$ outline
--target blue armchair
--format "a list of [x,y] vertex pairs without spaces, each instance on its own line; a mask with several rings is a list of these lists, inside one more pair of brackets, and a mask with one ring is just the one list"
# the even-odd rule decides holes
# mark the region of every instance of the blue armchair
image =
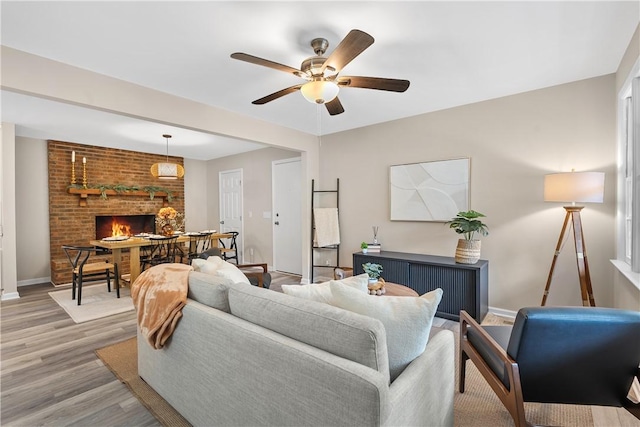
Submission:
[[466,311],[461,311],[460,324],[460,392],[464,393],[466,362],[470,358],[511,415],[517,427],[530,425],[526,423],[523,402],[558,403],[625,407],[638,418],[638,406],[627,398],[633,379],[640,376],[640,312],[594,307],[534,307],[520,309],[513,326],[480,326]]

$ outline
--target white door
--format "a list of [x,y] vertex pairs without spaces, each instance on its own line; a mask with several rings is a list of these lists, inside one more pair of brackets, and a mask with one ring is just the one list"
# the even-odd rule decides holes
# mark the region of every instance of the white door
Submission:
[[243,217],[242,219],[243,204],[242,169],[231,170],[219,172],[219,186],[220,232],[224,233],[234,231],[236,231],[240,233],[237,239],[238,261],[240,265],[243,261]]
[[273,161],[272,166],[272,177],[273,211],[272,215],[273,227],[273,260],[274,270],[302,275],[302,252],[301,248],[302,234],[301,207],[301,162],[300,158]]

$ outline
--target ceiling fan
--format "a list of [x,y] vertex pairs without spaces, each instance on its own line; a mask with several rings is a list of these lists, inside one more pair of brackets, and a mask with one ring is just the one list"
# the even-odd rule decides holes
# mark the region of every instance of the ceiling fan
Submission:
[[396,92],[405,92],[411,83],[407,80],[356,76],[338,76],[339,72],[349,63],[366,49],[373,44],[375,38],[360,30],[352,29],[328,57],[323,57],[329,45],[328,41],[323,38],[316,38],[311,41],[311,45],[316,55],[308,58],[303,61],[299,69],[244,53],[239,52],[231,54],[231,58],[289,73],[307,80],[307,82],[280,90],[251,103],[257,105],[262,105],[286,95],[300,90],[306,99],[311,102],[325,105],[330,115],[335,115],[343,113],[344,109],[337,95],[340,87],[349,87],[382,90]]

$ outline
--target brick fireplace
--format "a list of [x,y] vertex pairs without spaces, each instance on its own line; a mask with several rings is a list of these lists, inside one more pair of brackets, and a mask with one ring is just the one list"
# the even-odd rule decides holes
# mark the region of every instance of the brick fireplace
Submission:
[[[161,181],[153,177],[149,170],[152,164],[161,161],[166,161],[166,156],[49,140],[48,145],[50,250],[51,254],[51,278],[53,283],[58,284],[71,282],[70,266],[62,249],[61,245],[88,245],[90,240],[96,239],[96,217],[103,216],[113,217],[135,215],[155,215],[163,205],[165,199],[155,196],[152,200],[148,193],[135,192],[110,194],[104,199],[98,194],[90,194],[85,198],[78,194],[71,194],[68,189],[71,179],[71,152],[76,151],[76,179],[78,184],[82,184],[82,157],[86,158],[88,186],[113,185],[120,184],[129,188],[161,187],[170,190],[175,198],[169,204],[180,212],[184,212],[184,181],[180,179],[175,181]],[[120,273],[128,273],[128,254],[125,253]],[[183,158],[170,157],[170,161],[183,164]]]

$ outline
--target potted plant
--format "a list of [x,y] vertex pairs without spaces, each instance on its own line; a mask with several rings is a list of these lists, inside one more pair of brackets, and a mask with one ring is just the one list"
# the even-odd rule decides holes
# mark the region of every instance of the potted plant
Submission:
[[376,263],[372,263],[368,262],[369,263],[362,264],[363,269],[365,273],[369,276],[369,282],[374,283],[378,282],[383,269],[382,265]]
[[368,251],[368,245],[367,243],[363,241],[360,246],[363,254],[366,254]]
[[459,239],[455,255],[455,260],[457,263],[470,264],[475,264],[480,258],[481,241],[476,239],[476,234],[484,236],[488,235],[488,227],[480,220],[486,215],[472,210],[464,212],[459,212],[452,220],[447,222],[450,228],[454,229],[456,233],[464,236],[464,239]]

